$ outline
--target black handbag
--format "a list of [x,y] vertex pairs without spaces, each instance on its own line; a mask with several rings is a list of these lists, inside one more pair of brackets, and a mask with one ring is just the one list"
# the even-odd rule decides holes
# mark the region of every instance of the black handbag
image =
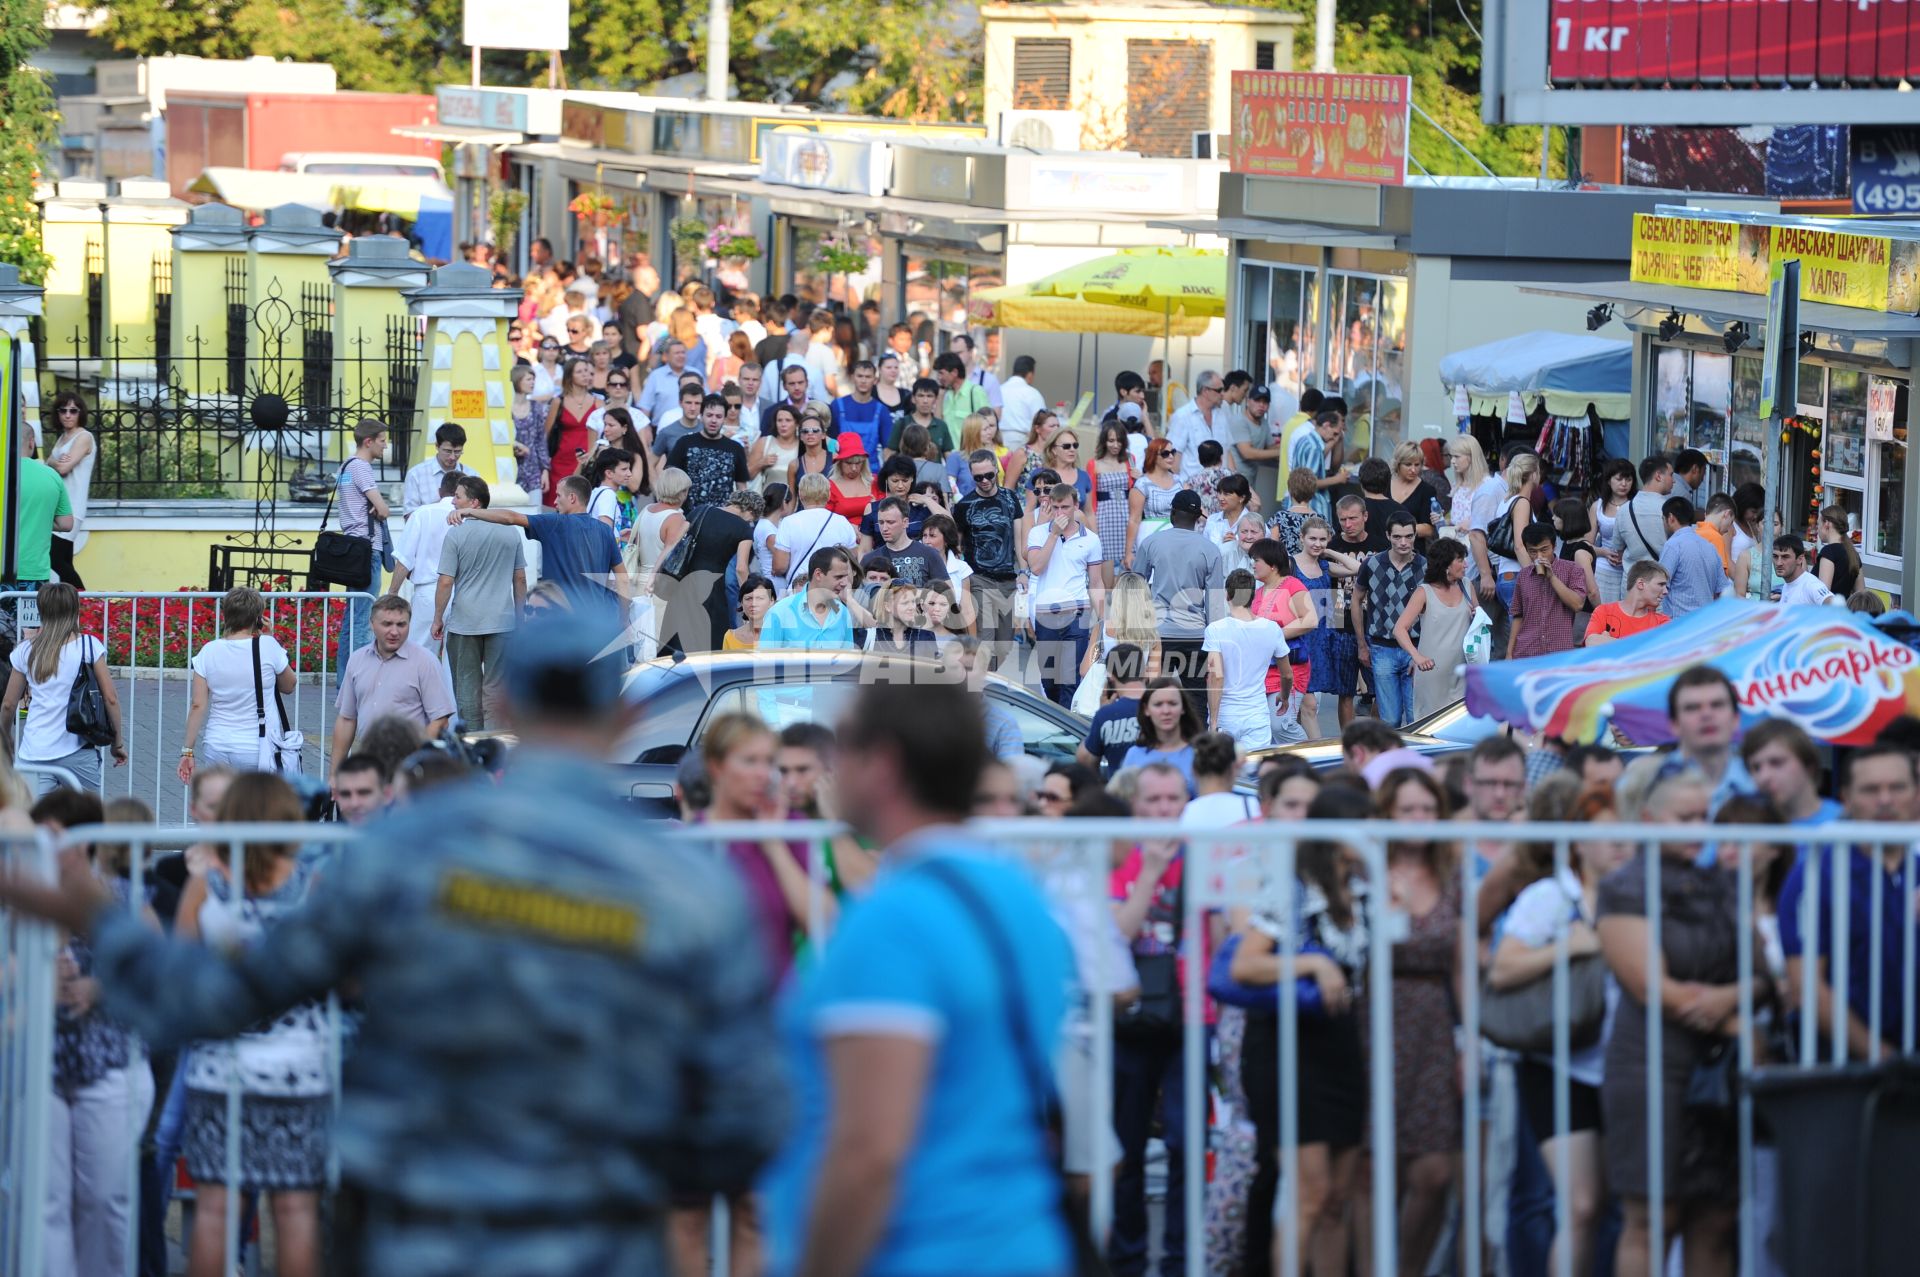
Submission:
[[1182,994],[1178,952],[1184,920],[1184,871],[1180,884],[1176,889],[1174,953],[1134,956],[1134,963],[1139,979],[1139,998],[1115,1017],[1114,1026],[1115,1036],[1134,1040],[1167,1038],[1179,1034],[1182,1024]]
[[1509,499],[1499,512],[1493,524],[1485,530],[1485,537],[1488,548],[1495,555],[1512,560],[1518,560],[1514,538],[1512,514],[1513,506],[1518,497]]
[[[1006,1000],[1010,1028],[1034,1102],[1035,1116],[1058,1173],[1065,1155],[1063,1116],[1052,1063],[1032,1037],[1011,945],[976,889],[952,866],[930,858],[921,865],[924,871],[943,884],[970,916],[988,944]],[[1072,1268],[1073,1277],[1108,1277],[1109,1268],[1069,1190],[1064,1173],[1059,1175],[1059,1208],[1073,1253]]]
[[113,746],[117,740],[117,733],[107,709],[103,692],[93,669],[92,659],[87,658],[85,647],[87,639],[82,637],[82,661],[70,690],[66,719],[66,730],[80,739],[86,746],[96,748]]
[[366,590],[372,582],[372,541],[368,538],[358,537],[339,531],[330,531],[326,528],[339,484],[344,475],[344,467],[329,493],[321,525],[312,550],[309,571],[310,581],[320,587],[338,585],[350,590]]
[[689,571],[696,547],[699,524],[709,508],[700,511],[690,523],[686,532],[664,555],[656,571],[656,575],[677,581],[683,579]]

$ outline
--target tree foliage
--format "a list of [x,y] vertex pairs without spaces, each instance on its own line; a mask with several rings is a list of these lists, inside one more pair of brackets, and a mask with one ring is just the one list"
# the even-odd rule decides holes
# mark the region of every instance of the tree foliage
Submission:
[[25,281],[43,283],[49,260],[42,245],[38,211],[32,201],[33,190],[43,171],[44,149],[57,139],[58,121],[51,89],[44,74],[26,64],[30,56],[45,43],[44,0],[0,0],[0,261],[18,266]]
[[[971,7],[888,0],[825,0],[800,7],[781,0],[735,0],[729,40],[732,79],[739,99],[804,104],[911,118],[965,118],[979,114],[981,50]],[[470,56],[462,41],[462,0],[114,0],[105,34],[118,50],[134,55],[187,54],[230,59],[256,54],[333,63],[345,89],[430,91],[435,84],[467,82]],[[561,59],[569,87],[643,91],[661,81],[704,73],[708,5],[700,0],[576,0],[572,7],[571,46]],[[484,54],[483,77],[490,84],[544,84],[547,54],[494,50]]]
[[[1486,126],[1480,118],[1481,39],[1474,32],[1482,23],[1480,0],[1457,0],[1454,5],[1428,0],[1341,0],[1336,27],[1335,67],[1342,72],[1410,75],[1414,101],[1435,123],[1414,115],[1411,131],[1411,158],[1431,174],[1481,174],[1475,158],[1499,176],[1533,176],[1539,172],[1541,132],[1532,127]],[[1302,69],[1312,66],[1314,0],[1251,0],[1255,4],[1301,14],[1307,20],[1297,30],[1295,62]],[[1564,171],[1564,134],[1553,137],[1556,174]],[[1434,123],[1458,140],[1449,140]]]

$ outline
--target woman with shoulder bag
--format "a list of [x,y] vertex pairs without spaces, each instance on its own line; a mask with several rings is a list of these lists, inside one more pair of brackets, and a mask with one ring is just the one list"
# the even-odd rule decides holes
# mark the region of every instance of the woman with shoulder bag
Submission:
[[[1566,1230],[1556,1233],[1550,1271],[1559,1272],[1559,1250],[1571,1245],[1575,1277],[1591,1273],[1595,1230],[1606,1193],[1603,1170],[1600,1089],[1604,1073],[1605,1028],[1597,1039],[1570,1052],[1568,1064],[1571,1121],[1566,1136],[1570,1168],[1569,1183],[1559,1183],[1561,1138],[1556,1138],[1554,1116],[1554,1070],[1552,1052],[1523,1054],[1515,1072],[1520,1104],[1547,1170],[1568,1203]],[[1568,961],[1602,961],[1594,921],[1600,882],[1631,854],[1631,844],[1598,838],[1571,844],[1572,863],[1556,877],[1544,876],[1521,891],[1510,908],[1486,980],[1492,995],[1551,981],[1556,942],[1565,933]],[[1614,821],[1614,803],[1610,791],[1593,789],[1579,796],[1570,818],[1582,823]],[[1619,994],[1616,983],[1606,980],[1605,1017],[1610,1019]]]
[[[191,700],[177,773],[182,784],[190,784],[197,765],[223,765],[238,771],[259,770],[262,714],[268,735],[277,739],[282,732],[277,705],[268,705],[256,689],[276,694],[292,692],[297,678],[286,653],[276,638],[265,632],[265,599],[257,590],[243,587],[229,591],[221,601],[222,637],[210,641],[191,658]],[[194,742],[200,738],[198,755]]]
[[[19,739],[17,759],[25,770],[36,764],[63,768],[72,773],[82,789],[97,791],[101,783],[100,747],[110,747],[116,767],[127,764],[121,713],[101,638],[79,630],[79,593],[69,584],[52,582],[40,585],[36,596],[42,626],[34,635],[14,648],[10,656],[12,670],[0,707],[0,719],[12,724],[23,696],[30,697],[26,721]],[[97,687],[111,741],[89,741],[71,729],[75,685],[85,667]],[[34,775],[35,795],[48,793],[64,783],[48,773]]]

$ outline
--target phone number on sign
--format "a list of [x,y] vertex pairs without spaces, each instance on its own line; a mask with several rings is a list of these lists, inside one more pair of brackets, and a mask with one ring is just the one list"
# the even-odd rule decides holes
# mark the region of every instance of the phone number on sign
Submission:
[[1909,211],[1920,212],[1920,182],[1882,182],[1878,183],[1864,183],[1855,188],[1854,203],[1856,211],[1874,213]]

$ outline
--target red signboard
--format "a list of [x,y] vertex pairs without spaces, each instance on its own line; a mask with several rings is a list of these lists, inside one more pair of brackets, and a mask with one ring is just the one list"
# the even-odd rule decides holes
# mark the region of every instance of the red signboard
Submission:
[[1742,88],[1784,84],[1835,87],[1889,87],[1913,80],[1920,65],[1920,0],[1552,0],[1549,27],[1548,75],[1554,87],[1627,87]]
[[1296,72],[1240,71],[1232,76],[1232,138],[1230,162],[1233,173],[1398,185],[1406,181],[1411,87],[1408,76]]

